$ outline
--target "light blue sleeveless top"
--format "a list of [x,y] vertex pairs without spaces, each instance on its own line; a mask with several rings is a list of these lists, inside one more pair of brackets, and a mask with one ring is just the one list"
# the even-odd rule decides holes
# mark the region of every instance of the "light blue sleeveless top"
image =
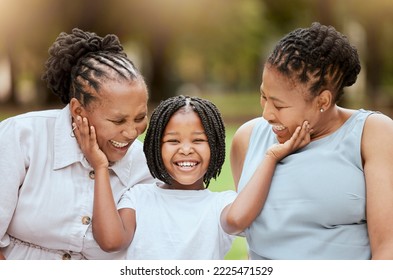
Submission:
[[[251,259],[301,259],[305,260],[318,259],[370,259],[371,255],[366,220],[366,195],[365,182],[361,154],[361,138],[365,121],[372,112],[361,109],[354,113],[339,129],[329,136],[314,141],[302,149],[284,158],[277,166],[266,202],[260,215],[245,233],[249,247]],[[277,141],[271,127],[262,117],[252,131],[249,146],[239,184],[239,191],[245,186],[264,156],[267,149]]]

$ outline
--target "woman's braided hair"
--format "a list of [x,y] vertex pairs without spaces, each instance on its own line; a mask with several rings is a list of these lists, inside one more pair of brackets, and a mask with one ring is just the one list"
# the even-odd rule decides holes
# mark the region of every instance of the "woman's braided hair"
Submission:
[[73,97],[77,98],[81,103],[87,105],[94,97],[91,92],[92,87],[98,93],[102,83],[109,79],[114,79],[135,80],[140,76],[139,72],[124,52],[117,36],[112,34],[107,35],[103,38],[93,33],[74,28],[70,34],[63,32],[58,36],[54,43],[49,49],[49,57],[45,64],[46,69],[42,77],[51,91],[60,98],[64,104],[68,104]]
[[268,58],[266,66],[273,66],[281,73],[303,84],[310,82],[309,91],[313,97],[317,96],[325,89],[331,90],[335,97],[335,102],[337,102],[343,94],[343,88],[354,84],[361,69],[359,58],[356,48],[349,43],[347,37],[338,32],[333,26],[326,26],[315,22],[308,28],[302,28],[292,31],[279,41],[272,53]]
[[220,172],[225,159],[225,127],[220,113],[217,107],[212,103],[205,99],[180,95],[166,99],[159,104],[154,110],[151,116],[149,126],[145,136],[143,149],[146,156],[148,166],[153,177],[165,182],[171,184],[172,179],[166,170],[162,158],[161,150],[163,133],[169,121],[173,114],[185,107],[189,107],[199,115],[207,137],[211,155],[208,169],[204,177],[204,182],[207,189],[209,183],[212,178],[216,179]]

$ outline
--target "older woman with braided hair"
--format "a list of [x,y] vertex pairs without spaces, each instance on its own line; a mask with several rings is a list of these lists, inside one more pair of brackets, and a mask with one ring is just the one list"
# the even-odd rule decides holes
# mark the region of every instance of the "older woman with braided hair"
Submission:
[[143,77],[126,55],[117,37],[111,34],[102,38],[93,33],[74,28],[70,34],[61,33],[49,50],[49,57],[43,77],[49,87],[61,100],[65,105],[64,109],[32,112],[16,116],[3,121],[0,126],[0,176],[3,180],[0,184],[0,259],[106,259],[123,258],[125,252],[121,251],[109,254],[100,249],[93,237],[92,230],[95,224],[92,220],[94,193],[94,171],[78,145],[72,123],[83,118],[96,128],[98,145],[108,158],[108,171],[115,203],[127,189],[138,183],[150,183],[155,181],[148,171],[142,145],[136,138],[147,128],[147,110],[148,94],[146,85]]
[[332,27],[314,23],[310,27],[297,29],[283,37],[278,43],[264,66],[260,90],[261,94],[262,117],[250,121],[241,126],[235,134],[231,149],[231,164],[235,183],[239,191],[243,189],[263,158],[268,147],[275,143],[282,143],[288,139],[296,127],[304,121],[308,121],[312,130],[310,144],[284,159],[277,165],[266,201],[260,214],[246,231],[251,259],[393,259],[393,144],[393,121],[383,114],[362,109],[357,110],[340,107],[336,104],[344,92],[344,88],[354,84],[361,69],[357,51],[349,42],[347,38]]

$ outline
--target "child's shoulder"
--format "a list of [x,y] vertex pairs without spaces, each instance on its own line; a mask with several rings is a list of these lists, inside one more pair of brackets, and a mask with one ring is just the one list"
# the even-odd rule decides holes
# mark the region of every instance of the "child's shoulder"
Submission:
[[225,190],[227,191],[214,192],[210,192],[216,196],[217,200],[228,202],[232,202],[235,198],[237,195],[237,193],[233,190]]
[[153,189],[157,187],[157,183],[155,182],[151,182],[153,183],[140,183],[136,184],[130,188],[129,187],[129,191],[137,191],[142,190]]

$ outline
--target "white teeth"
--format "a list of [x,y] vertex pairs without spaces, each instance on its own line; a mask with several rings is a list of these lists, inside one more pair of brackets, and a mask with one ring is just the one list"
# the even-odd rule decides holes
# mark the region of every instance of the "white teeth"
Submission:
[[177,165],[181,167],[192,167],[197,165],[197,163],[195,162],[178,162]]
[[276,130],[280,131],[285,129],[287,127],[283,126],[279,125],[281,126],[273,126],[275,130]]
[[110,140],[111,144],[116,147],[118,148],[122,148],[128,145],[130,143],[123,143],[112,140]]

